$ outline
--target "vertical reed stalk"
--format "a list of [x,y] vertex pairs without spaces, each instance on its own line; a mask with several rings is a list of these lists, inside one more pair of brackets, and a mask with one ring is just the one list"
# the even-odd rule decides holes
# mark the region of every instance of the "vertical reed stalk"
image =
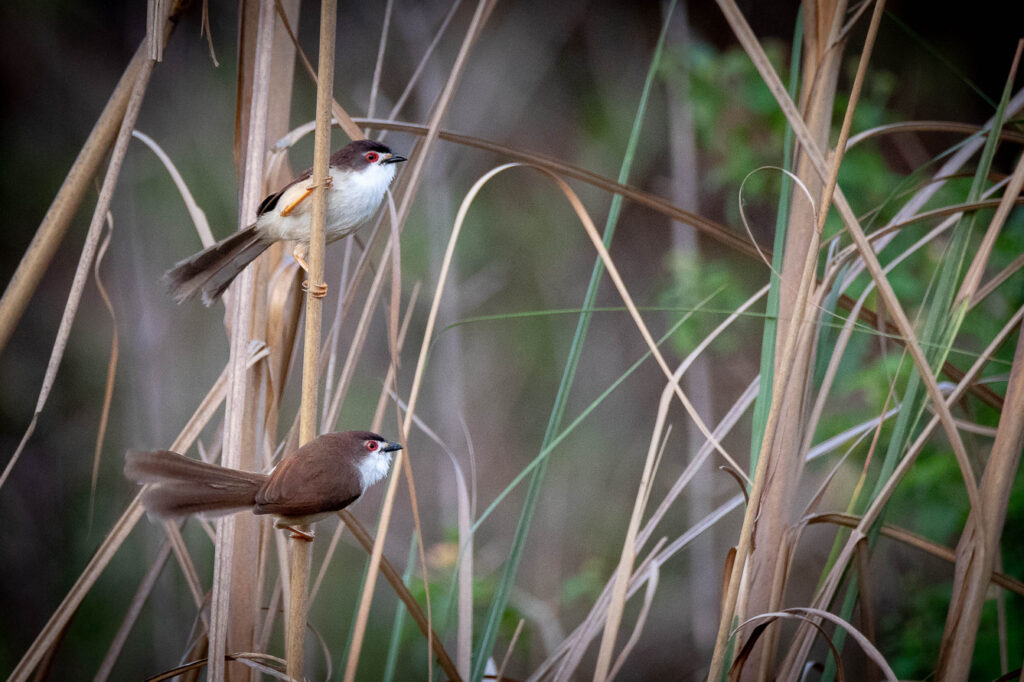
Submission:
[[[235,554],[237,548],[245,562],[250,560],[255,526],[249,519],[241,521],[233,515],[218,520],[211,602],[211,624],[209,638],[209,680],[219,681],[227,678],[225,657],[228,652],[230,630],[235,644],[241,641],[252,641],[253,607],[247,603],[251,585],[236,583],[234,579],[255,579],[250,575],[236,575]],[[252,435],[260,425],[250,402],[249,351],[252,321],[254,268],[246,268],[236,279],[231,288],[229,305],[230,335],[229,387],[226,399],[224,441],[222,465],[233,468],[252,466]],[[240,203],[240,225],[245,226],[255,221],[257,205],[261,195],[270,83],[269,78],[272,50],[274,17],[272,0],[263,0],[260,4],[251,81],[252,91],[249,101]],[[232,587],[239,591],[238,599],[247,600],[231,606]]]
[[[313,188],[308,278],[300,417],[300,445],[311,441],[316,435],[316,419],[318,395],[318,367],[323,301],[312,293],[323,280],[325,239],[324,230],[329,177],[328,166],[331,150],[331,110],[334,69],[335,35],[337,6],[335,0],[324,0],[321,5],[319,57],[317,87],[317,109],[312,184]],[[312,542],[297,538],[291,540],[292,552],[290,594],[286,649],[288,676],[298,680],[303,679],[303,644],[308,605],[308,595]]]

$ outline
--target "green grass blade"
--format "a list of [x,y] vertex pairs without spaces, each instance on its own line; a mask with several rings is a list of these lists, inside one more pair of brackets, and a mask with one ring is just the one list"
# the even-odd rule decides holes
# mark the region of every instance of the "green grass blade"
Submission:
[[[479,641],[473,666],[472,678],[475,682],[482,678],[486,663],[490,655],[515,577],[546,472],[548,459],[544,457],[533,472],[526,497],[514,535],[511,548]],[[542,453],[548,448],[559,429],[581,355],[591,318],[588,311],[580,316],[541,447]],[[627,182],[635,156],[650,92],[658,70],[669,23],[675,4],[673,0],[665,19],[646,77],[618,179],[621,184]],[[596,258],[582,308],[588,310],[594,306],[599,282],[605,270],[600,258]],[[610,246],[622,205],[622,196],[614,195],[602,236],[606,247]]]
[[[401,646],[401,634],[405,623],[406,611],[405,605],[399,602],[396,607],[395,617],[393,622],[384,672],[381,678],[381,682],[393,682]],[[411,579],[416,561],[416,535],[411,537],[406,567],[403,573],[403,583],[408,587],[411,583]]]
[[[770,288],[766,305],[766,315],[762,340],[760,364],[761,383],[753,411],[750,471],[755,470],[771,404],[773,385],[775,346],[778,324],[780,280],[778,274],[782,270],[786,231],[794,182],[788,174],[782,173],[773,250],[772,271],[770,275]],[[802,10],[799,10],[794,30],[794,41],[789,68],[790,82],[788,88],[790,97],[795,99],[798,90],[802,48]],[[794,135],[791,127],[787,124],[784,138],[783,167],[787,170],[792,170],[793,164]]]

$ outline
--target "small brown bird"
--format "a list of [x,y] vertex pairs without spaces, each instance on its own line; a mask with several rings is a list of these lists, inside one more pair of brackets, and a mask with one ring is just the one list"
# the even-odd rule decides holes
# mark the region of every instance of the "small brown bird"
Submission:
[[348,431],[321,435],[283,459],[268,475],[237,470],[203,462],[166,450],[148,452],[132,451],[127,452],[124,473],[130,480],[150,485],[143,494],[142,502],[147,511],[162,517],[174,518],[194,514],[216,516],[249,510],[256,514],[275,514],[275,527],[292,531],[294,537],[312,540],[312,535],[296,530],[295,526],[312,523],[353,503],[372,485],[383,478],[389,470],[393,452],[402,449],[401,445],[367,431]]
[[[308,271],[304,258],[310,240],[311,202],[305,200],[313,194],[310,182],[313,169],[308,169],[278,191],[267,196],[260,204],[256,222],[177,264],[163,276],[163,280],[179,303],[198,296],[207,307],[221,296],[236,276],[274,242],[288,240],[297,242],[294,254],[299,264]],[[326,242],[330,243],[351,234],[375,213],[395,173],[396,163],[406,161],[405,157],[395,154],[384,144],[371,140],[356,140],[334,153],[330,159],[325,234]],[[322,288],[316,295],[326,293]]]

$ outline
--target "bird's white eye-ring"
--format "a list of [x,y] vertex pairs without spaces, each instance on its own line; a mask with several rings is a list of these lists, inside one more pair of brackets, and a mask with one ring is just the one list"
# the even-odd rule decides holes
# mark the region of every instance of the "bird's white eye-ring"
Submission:
[[367,162],[372,163],[378,162],[379,157],[379,153],[372,151],[368,151],[364,156]]
[[366,441],[365,445],[367,450],[371,452],[377,451],[380,447],[378,441],[369,440],[371,441]]

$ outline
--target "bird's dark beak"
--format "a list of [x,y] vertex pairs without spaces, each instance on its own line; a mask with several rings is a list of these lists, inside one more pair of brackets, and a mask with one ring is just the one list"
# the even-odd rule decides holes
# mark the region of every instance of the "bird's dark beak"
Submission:
[[396,442],[388,442],[386,446],[383,449],[384,452],[391,452],[403,449],[402,445]]
[[[401,155],[392,154],[392,155],[382,160],[382,164],[391,164],[406,161],[406,157],[400,156]],[[401,445],[397,448],[400,449]]]

